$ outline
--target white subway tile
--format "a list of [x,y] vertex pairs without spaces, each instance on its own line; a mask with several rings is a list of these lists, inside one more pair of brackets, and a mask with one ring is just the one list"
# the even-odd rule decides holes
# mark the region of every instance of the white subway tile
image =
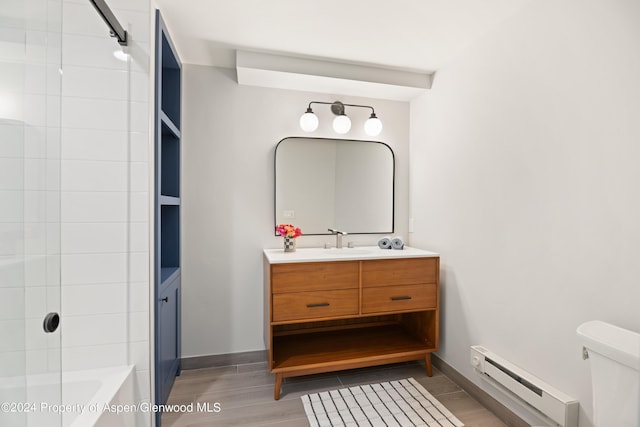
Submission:
[[128,92],[128,74],[126,70],[105,69],[75,66],[70,65],[65,67],[63,77],[62,92],[62,96],[88,98],[97,98],[119,100],[127,100],[129,95]]
[[149,316],[148,312],[129,312],[129,339],[131,342],[142,341],[148,341],[149,337]]
[[24,138],[23,133],[25,128],[22,123],[4,122],[0,121],[0,140],[3,142],[0,145],[0,157],[13,157],[20,158],[24,157],[24,148],[23,144]]
[[149,128],[151,119],[151,114],[148,102],[130,102],[131,131],[136,132],[147,132]]
[[21,190],[0,190],[0,199],[4,202],[0,204],[0,223],[17,223],[23,221],[24,207],[24,196]]
[[61,352],[59,347],[54,349],[49,348],[47,349],[26,350],[26,374],[31,375],[49,373],[59,373],[61,370]]
[[19,158],[0,158],[0,190],[21,190],[25,188],[24,183],[24,161]]
[[47,29],[47,11],[46,4],[41,0],[36,1],[32,0],[22,1],[24,7],[23,14],[25,27],[31,29],[36,29],[44,31]]
[[45,188],[49,191],[59,192],[61,185],[61,163],[59,159],[47,159],[46,162]]
[[47,131],[45,126],[24,126],[24,158],[46,158]]
[[108,33],[107,27],[95,9],[91,6],[89,2],[77,3],[64,2],[62,9],[62,14],[65,34],[74,34],[96,36],[100,37]]
[[29,92],[29,86],[25,86],[25,80],[28,76],[27,69],[26,71],[27,66],[19,62],[0,62],[0,75],[2,75],[2,79],[0,79],[0,93],[4,95],[8,93],[13,93],[20,95],[24,87],[26,92]]
[[39,159],[23,159],[24,169],[24,190],[45,190],[47,179],[46,163],[45,159]]
[[[0,222],[0,257],[2,257],[0,263],[0,286],[3,286],[2,277],[5,269],[10,270],[15,261],[13,258],[24,253],[24,244],[23,240],[24,232],[24,223],[12,223]],[[0,191],[0,198],[2,194]]]
[[149,193],[140,191],[138,192],[133,192],[129,193],[130,209],[130,221],[135,222],[149,222],[149,214],[150,210],[149,206],[150,202],[149,197]]
[[24,318],[25,314],[25,288],[6,288],[0,287],[0,321],[5,320],[18,320]]
[[[19,350],[21,351],[0,352],[0,377],[9,377],[23,375],[26,371],[26,352],[23,350]],[[0,325],[0,330],[2,327]]]
[[4,62],[10,62],[23,63],[25,60],[25,32],[23,28],[12,28],[0,27],[0,40],[4,41],[3,47],[0,51],[0,59]]
[[24,314],[26,318],[38,318],[43,319],[47,311],[48,304],[47,293],[48,288],[44,286],[25,287],[25,310]]
[[41,222],[39,223],[26,223],[24,229],[24,253],[27,255],[45,255],[46,253],[47,236],[46,229],[47,227],[45,222]]
[[60,33],[62,30],[62,6],[63,2],[58,0],[47,0],[47,28],[49,32],[54,32]]
[[108,32],[105,26],[104,36],[100,37],[66,34],[62,35],[63,57],[63,69],[68,65],[75,65],[100,68],[124,70],[127,69],[127,64],[117,59],[113,56],[113,51],[117,49],[117,45],[112,38],[108,36]]
[[13,256],[6,254],[7,258],[3,260],[2,268],[0,268],[0,289],[13,287],[24,288],[24,262],[22,256],[17,255]]
[[46,156],[48,160],[59,160],[61,157],[61,129],[58,127],[46,128]]
[[47,113],[46,122],[47,127],[60,127],[61,123],[61,98],[59,94],[53,95],[47,95],[46,100],[47,103],[46,108],[46,115]]
[[61,216],[61,191],[47,191],[45,197],[46,215],[46,221],[49,223],[59,223]]
[[45,253],[48,255],[59,255],[61,250],[61,226],[60,222],[47,222],[46,225],[46,244]]
[[43,374],[48,372],[48,356],[49,350],[45,349],[41,349],[27,350],[25,354],[26,358],[26,374],[29,375]]
[[61,212],[63,222],[120,222],[127,221],[127,198],[128,196],[126,192],[61,192],[61,199],[62,203]]
[[127,223],[62,223],[62,245],[61,250],[63,254],[82,253],[121,253],[126,252],[128,248],[127,235]]
[[115,131],[91,129],[74,129],[64,128],[62,131],[63,140],[62,145],[62,158],[66,160],[91,160],[114,161],[126,161],[128,156],[127,149],[128,137],[126,131]]
[[148,132],[131,132],[130,145],[130,160],[134,162],[149,162],[149,153],[151,145]]
[[131,64],[131,70],[134,72],[139,72],[149,74],[151,60],[150,59],[150,46],[148,42],[141,42],[139,43],[134,39],[128,48],[128,52],[130,56]]
[[62,127],[82,129],[123,130],[127,130],[128,126],[127,113],[128,109],[126,101],[122,101],[98,99],[71,97],[62,97]]
[[47,64],[46,69],[46,93],[49,95],[60,95],[62,90],[62,80],[61,65],[59,61],[58,62]]
[[150,23],[151,17],[148,10],[140,12],[128,11],[124,12],[124,11],[119,12],[126,23],[126,28],[130,35],[130,38],[133,43],[143,43],[148,44],[150,36]]
[[[23,111],[24,105],[24,97],[22,94],[12,93],[5,93],[3,96],[3,101],[0,105],[0,116],[10,123],[18,123],[22,126],[25,119]],[[0,38],[2,35],[0,32]]]
[[48,255],[47,258],[47,286],[54,289],[59,291],[59,287],[61,283],[61,255]]
[[96,345],[84,345],[69,347],[63,347],[62,354],[62,370],[67,371],[93,369],[126,364],[127,345],[123,343],[116,344]]
[[63,286],[68,285],[96,284],[117,283],[124,283],[127,279],[127,254],[74,254],[74,255],[61,255],[62,281]]
[[25,348],[25,319],[13,319],[11,320],[4,320],[0,321],[0,335],[2,338],[0,341],[0,352],[23,351]]
[[47,94],[47,66],[44,64],[24,64],[24,92],[31,94]]
[[129,306],[128,308],[129,312],[146,312],[148,315],[149,309],[150,299],[149,290],[149,286],[148,282],[142,282],[138,283],[130,283],[128,287],[129,297]]
[[45,220],[47,216],[47,192],[43,190],[27,190],[23,192],[24,202],[24,216],[23,218],[25,222],[41,222]]
[[47,275],[47,258],[43,255],[33,255],[25,257],[24,267],[25,271],[24,280],[26,286],[45,286],[47,283],[46,279]]
[[146,341],[130,342],[130,353],[131,357],[128,363],[130,364],[134,364],[136,371],[149,371],[149,356],[150,358],[149,340],[144,340]]
[[22,120],[29,126],[47,126],[47,96],[43,94],[26,94],[22,96],[22,116]]
[[62,160],[61,189],[64,191],[127,191],[128,187],[127,179],[128,177],[126,162],[109,162],[78,160]]
[[149,171],[148,164],[144,162],[130,162],[130,185],[129,187],[131,191],[136,192],[144,192],[148,191],[149,185]]
[[119,314],[126,313],[127,309],[127,286],[122,283],[118,284],[84,285],[62,286],[62,298],[65,316],[91,315],[94,314]]
[[145,252],[141,253],[130,253],[129,256],[130,263],[129,270],[129,282],[147,282],[149,279],[149,271],[150,265],[149,260],[150,254]]
[[149,14],[149,3],[144,0],[110,0],[110,6],[115,13],[123,13],[127,11],[141,11]]
[[[25,319],[25,350],[43,350],[56,348],[60,348],[60,344],[61,334],[60,336],[61,326],[54,332],[50,333],[45,333],[43,327],[43,320],[45,316],[49,311],[47,310],[36,318],[29,318]],[[61,317],[61,325],[64,321],[64,317]]]
[[142,72],[130,72],[130,92],[132,101],[142,102],[149,103],[149,75]]
[[146,222],[138,222],[134,223],[132,222],[129,226],[130,244],[130,248],[129,248],[131,252],[149,252],[149,224]]
[[64,333],[62,336],[62,345],[65,350],[70,347],[125,343],[127,340],[127,323],[126,314],[104,314],[102,315],[72,316],[65,316],[63,320]]

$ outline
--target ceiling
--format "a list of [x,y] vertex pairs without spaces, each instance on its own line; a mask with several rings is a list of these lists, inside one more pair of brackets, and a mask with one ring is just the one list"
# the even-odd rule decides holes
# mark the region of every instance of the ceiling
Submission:
[[184,63],[235,68],[235,51],[239,49],[284,55],[310,57],[334,61],[429,73],[437,70],[475,39],[514,13],[530,0],[398,0],[392,1],[374,0],[156,0],[181,58]]

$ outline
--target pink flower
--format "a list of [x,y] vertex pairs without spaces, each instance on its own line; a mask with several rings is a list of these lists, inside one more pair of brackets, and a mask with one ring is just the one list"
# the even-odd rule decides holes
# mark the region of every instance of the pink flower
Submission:
[[279,224],[276,228],[276,232],[280,235],[284,237],[287,237],[296,238],[302,235],[302,232],[300,228],[290,224]]

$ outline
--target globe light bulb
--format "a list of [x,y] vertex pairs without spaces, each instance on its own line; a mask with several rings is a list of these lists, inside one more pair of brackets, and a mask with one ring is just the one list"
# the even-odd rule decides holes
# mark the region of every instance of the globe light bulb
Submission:
[[351,121],[348,116],[344,115],[339,115],[334,119],[333,123],[333,127],[335,132],[339,134],[344,134],[348,132],[350,130],[351,126]]
[[375,113],[372,113],[371,117],[366,121],[364,125],[364,129],[367,135],[372,136],[376,136],[380,134],[382,130],[382,123],[375,115]]
[[299,123],[302,130],[306,132],[311,132],[315,131],[318,127],[319,121],[317,117],[309,107],[306,112],[300,117]]

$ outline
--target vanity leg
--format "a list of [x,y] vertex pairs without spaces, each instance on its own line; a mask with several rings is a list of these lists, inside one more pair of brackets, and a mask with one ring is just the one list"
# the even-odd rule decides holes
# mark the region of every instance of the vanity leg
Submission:
[[427,353],[425,356],[426,371],[428,376],[431,377],[432,377],[432,370],[431,357],[431,353]]
[[279,400],[281,388],[282,378],[282,374],[278,373],[277,373],[275,378],[274,395],[274,400]]

